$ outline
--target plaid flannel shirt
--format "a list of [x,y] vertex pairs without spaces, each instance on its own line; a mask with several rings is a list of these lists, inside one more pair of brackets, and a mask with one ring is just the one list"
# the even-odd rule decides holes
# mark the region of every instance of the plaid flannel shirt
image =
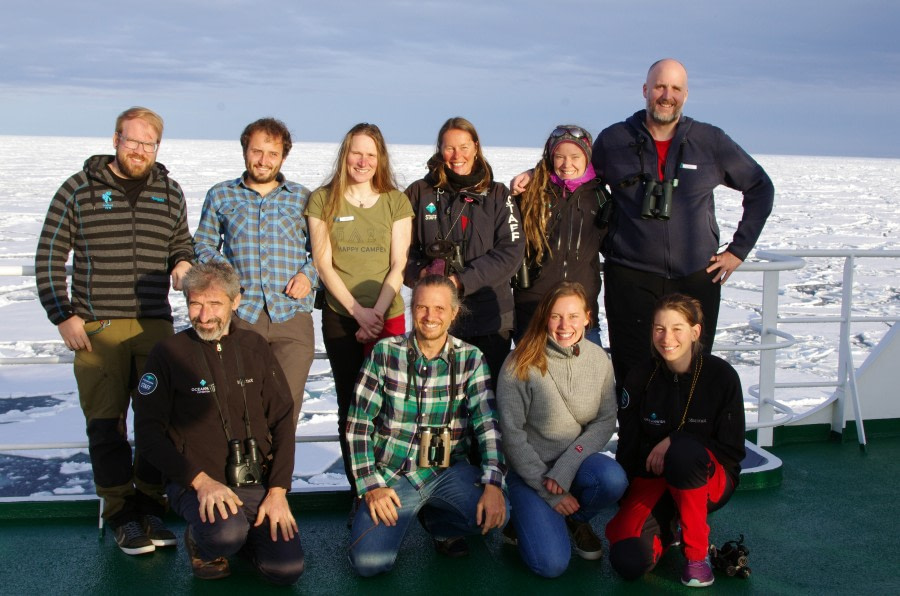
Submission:
[[[482,459],[482,483],[502,487],[506,468],[501,449],[501,442],[494,395],[490,387],[490,372],[479,349],[451,336],[438,356],[428,361],[420,352],[412,332],[406,336],[387,338],[377,343],[362,369],[355,388],[355,400],[350,409],[346,429],[356,487],[360,496],[372,489],[391,486],[404,474],[418,490],[443,471],[438,467],[418,468],[419,441],[418,434],[420,427],[438,428],[446,424],[451,428],[451,464],[466,459],[468,448],[465,429],[472,425]],[[451,341],[455,350],[457,395],[449,412],[450,400],[449,348]],[[408,349],[411,344],[415,351],[415,377],[411,385],[408,373]],[[418,423],[420,399],[422,422]]]
[[312,261],[307,222],[304,213],[310,193],[304,186],[286,180],[280,173],[277,179],[280,185],[264,197],[244,184],[243,177],[215,185],[207,193],[198,226],[193,238],[195,254],[199,262],[226,259],[237,271],[244,291],[237,313],[240,318],[254,324],[266,309],[273,323],[285,322],[300,312],[312,312],[315,291],[298,300],[285,295],[285,286],[296,273],[303,273],[315,289],[319,278]]

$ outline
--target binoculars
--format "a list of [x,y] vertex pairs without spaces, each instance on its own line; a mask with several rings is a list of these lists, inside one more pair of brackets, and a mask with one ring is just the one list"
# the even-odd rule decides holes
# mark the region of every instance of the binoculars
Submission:
[[256,440],[252,437],[244,440],[243,445],[241,441],[237,439],[229,440],[229,453],[225,471],[227,483],[230,487],[238,487],[258,485],[263,482],[265,473],[263,459]]
[[461,245],[449,240],[437,239],[425,246],[425,254],[431,259],[431,263],[426,267],[429,273],[442,275],[446,277],[454,273],[461,273],[464,268]]
[[444,427],[441,429],[437,429],[423,428],[420,434],[418,467],[424,468],[437,466],[441,468],[448,468],[450,464],[451,446],[451,436],[449,427]]
[[669,220],[672,209],[672,196],[674,188],[677,187],[677,180],[658,181],[653,179],[649,179],[645,181],[644,194],[641,211],[641,216],[644,220],[653,218],[661,220]]
[[728,541],[721,548],[717,549],[714,545],[710,545],[709,552],[711,561],[714,567],[723,571],[729,576],[736,576],[742,579],[748,579],[752,571],[748,565],[749,549],[743,544],[744,538],[743,533],[738,541]]

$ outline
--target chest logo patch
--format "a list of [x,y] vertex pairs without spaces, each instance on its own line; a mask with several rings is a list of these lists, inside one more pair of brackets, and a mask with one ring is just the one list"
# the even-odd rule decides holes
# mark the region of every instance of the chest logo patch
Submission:
[[436,213],[437,209],[433,202],[430,202],[425,208],[426,212],[430,214],[432,214]]
[[108,191],[104,192],[101,198],[104,204],[103,207],[106,210],[110,210],[113,208],[112,199],[112,192],[108,190]]

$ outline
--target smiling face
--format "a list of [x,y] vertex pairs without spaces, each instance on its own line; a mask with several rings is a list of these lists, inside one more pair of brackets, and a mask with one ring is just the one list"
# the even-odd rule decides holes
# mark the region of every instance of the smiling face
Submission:
[[554,173],[562,180],[570,180],[582,177],[587,167],[587,160],[585,154],[575,143],[569,142],[562,142],[554,149],[552,154]]
[[688,95],[687,74],[683,66],[675,60],[663,60],[652,68],[648,74],[646,82],[643,87],[643,94],[646,99],[647,117],[653,123],[660,125],[671,124],[678,121],[682,113],[682,109]]
[[189,318],[192,325],[200,338],[206,341],[216,341],[228,333],[230,323],[233,310],[237,308],[240,301],[240,293],[231,301],[225,291],[215,285],[213,285],[203,291],[191,292],[188,298]]
[[244,154],[248,182],[257,185],[264,185],[273,182],[279,173],[284,160],[282,139],[274,138],[263,131],[258,131],[252,134],[247,144],[247,148]]
[[376,172],[378,161],[378,152],[376,142],[366,134],[356,134],[351,139],[346,159],[347,175],[351,184],[363,184],[370,183]]
[[559,298],[555,301],[550,310],[547,326],[547,333],[557,344],[563,347],[569,347],[576,344],[583,338],[586,327],[590,324],[589,312],[581,298],[576,295],[567,295]]
[[458,307],[454,307],[453,297],[450,288],[444,285],[425,285],[416,289],[413,299],[412,311],[413,325],[419,344],[443,345],[446,340],[449,328],[458,312]]
[[654,317],[652,332],[652,344],[672,372],[683,373],[689,370],[693,352],[693,344],[700,339],[701,325],[697,324],[692,326],[682,312],[670,309],[663,309],[658,311]]
[[143,145],[138,144],[135,149],[127,149],[124,139],[154,144],[158,143],[160,136],[157,130],[148,122],[140,118],[132,118],[122,122],[121,131],[114,134],[114,146],[116,150],[115,160],[113,170],[122,177],[136,180],[146,177],[155,163],[156,152],[146,151]]
[[441,144],[441,152],[445,165],[457,175],[467,175],[471,173],[474,167],[477,154],[477,144],[473,139],[470,133],[464,130],[451,128],[442,135]]

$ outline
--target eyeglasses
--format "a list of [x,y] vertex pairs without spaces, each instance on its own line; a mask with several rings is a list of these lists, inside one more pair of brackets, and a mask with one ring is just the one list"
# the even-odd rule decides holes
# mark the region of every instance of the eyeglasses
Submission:
[[152,142],[143,142],[125,137],[125,136],[117,132],[119,140],[124,146],[126,148],[130,150],[136,150],[140,147],[147,153],[154,153],[159,149],[159,142],[150,143]]
[[570,136],[577,139],[591,136],[585,130],[578,126],[560,125],[555,128],[550,134],[550,138],[556,138],[564,136]]

